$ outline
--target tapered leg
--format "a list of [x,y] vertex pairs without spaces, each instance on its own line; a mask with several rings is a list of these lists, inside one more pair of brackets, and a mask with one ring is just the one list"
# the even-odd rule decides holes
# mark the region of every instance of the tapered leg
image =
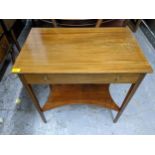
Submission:
[[33,103],[40,115],[42,119],[45,123],[47,122],[41,108],[37,98],[34,92],[33,91],[32,87],[31,86],[31,85],[26,83],[26,80],[25,80],[23,75],[19,75],[20,78],[22,82],[25,87],[25,88],[27,91],[27,92],[31,98],[33,102]]
[[113,121],[115,123],[116,123],[121,115],[128,104],[132,97],[136,91],[138,87],[142,81],[145,75],[146,74],[142,74],[139,78],[138,81],[134,84],[132,84],[123,102],[120,108],[120,110],[117,114]]

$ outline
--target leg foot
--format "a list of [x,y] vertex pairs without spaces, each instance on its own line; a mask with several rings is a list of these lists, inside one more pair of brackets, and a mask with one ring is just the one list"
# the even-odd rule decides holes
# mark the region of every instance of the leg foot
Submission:
[[34,105],[36,108],[42,119],[45,123],[47,122],[45,118],[44,114],[41,108],[38,100],[34,92],[33,91],[33,90],[31,86],[31,85],[26,83],[26,80],[25,80],[23,75],[19,75],[20,78],[22,82],[25,87],[25,89],[26,89],[28,94],[32,100]]
[[139,77],[138,81],[134,84],[132,84],[123,102],[121,106],[119,111],[113,121],[115,123],[116,123],[123,112],[128,104],[132,97],[136,91],[138,87],[142,81],[145,76],[145,74],[143,74]]

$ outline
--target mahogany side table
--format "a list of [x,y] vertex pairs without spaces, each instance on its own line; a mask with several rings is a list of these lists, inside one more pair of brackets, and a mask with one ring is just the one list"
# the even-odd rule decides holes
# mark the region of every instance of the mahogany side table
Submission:
[[[56,107],[68,104],[81,103],[94,104],[117,111],[118,112],[113,122],[117,122],[117,121],[137,89],[145,75],[152,72],[152,68],[151,67],[145,58],[136,40],[128,28],[32,28],[28,37],[12,69],[12,73],[18,74],[30,97],[44,122],[46,122],[44,112]],[[112,83],[131,83],[131,86],[121,106],[119,107],[110,96],[109,89],[109,85]],[[37,98],[31,86],[33,84],[49,84],[52,91],[46,103],[41,107]]]

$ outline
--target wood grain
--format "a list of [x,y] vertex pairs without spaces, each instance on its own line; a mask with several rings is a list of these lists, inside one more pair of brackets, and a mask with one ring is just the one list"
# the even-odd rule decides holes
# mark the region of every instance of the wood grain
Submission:
[[69,74],[73,73],[78,74],[89,73],[87,74],[104,73],[148,73],[153,71],[151,67],[145,58],[137,42],[128,28],[68,28],[32,28],[32,29],[26,41],[24,46],[21,51],[14,66],[16,68],[21,68],[21,73],[43,73],[52,74],[56,73]]
[[94,84],[87,85],[83,85],[77,84],[79,85],[74,84],[76,85],[53,85],[52,88],[52,95],[51,93],[47,102],[43,107],[43,111],[47,111],[47,110],[51,109],[68,104],[90,104],[96,104],[96,105],[111,109],[118,111],[119,111],[119,107],[115,104],[111,97],[108,88],[109,90],[109,85],[92,85]]

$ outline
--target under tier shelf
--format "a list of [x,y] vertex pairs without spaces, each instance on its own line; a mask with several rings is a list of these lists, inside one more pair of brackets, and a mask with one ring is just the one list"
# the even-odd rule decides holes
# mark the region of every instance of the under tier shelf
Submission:
[[119,107],[118,106],[112,99],[109,92],[109,85],[107,84],[63,84],[59,85],[53,85],[51,86],[52,92],[49,96],[48,100],[43,107],[42,110],[45,111],[61,106],[69,104],[93,104],[118,111],[119,111]]

